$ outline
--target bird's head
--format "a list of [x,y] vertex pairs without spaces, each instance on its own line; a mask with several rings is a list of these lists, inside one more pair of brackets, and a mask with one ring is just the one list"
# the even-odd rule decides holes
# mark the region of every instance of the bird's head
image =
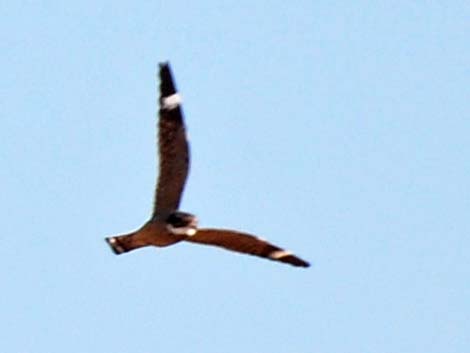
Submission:
[[173,234],[192,236],[197,232],[197,228],[198,222],[197,217],[191,214],[183,212],[177,211],[172,213],[167,217],[166,221],[166,227],[169,232]]

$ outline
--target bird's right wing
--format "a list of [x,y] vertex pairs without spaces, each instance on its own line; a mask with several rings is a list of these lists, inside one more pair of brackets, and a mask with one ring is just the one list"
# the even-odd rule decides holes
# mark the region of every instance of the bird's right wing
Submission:
[[185,240],[190,242],[221,247],[233,251],[241,253],[253,255],[289,264],[300,267],[310,267],[309,263],[301,259],[290,252],[271,244],[265,240],[249,234],[229,230],[219,229],[198,229],[196,234],[185,239]]
[[168,63],[161,63],[159,72],[160,83],[159,136],[159,178],[158,178],[153,215],[167,214],[178,209],[188,173],[189,169],[189,145],[187,140],[181,104],[181,99],[177,92],[174,84],[170,67]]

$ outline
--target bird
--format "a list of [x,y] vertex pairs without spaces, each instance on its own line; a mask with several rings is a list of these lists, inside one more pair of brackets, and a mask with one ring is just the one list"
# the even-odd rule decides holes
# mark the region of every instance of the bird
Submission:
[[158,128],[159,171],[156,187],[153,211],[149,220],[140,228],[130,233],[104,238],[114,253],[121,254],[147,246],[165,247],[181,242],[209,245],[224,248],[231,251],[260,257],[298,267],[310,267],[309,263],[295,255],[291,252],[272,244],[265,239],[243,232],[225,229],[199,228],[197,217],[190,213],[181,211],[179,207],[190,167],[190,150],[187,136],[182,107],[182,99],[176,88],[171,67],[169,62],[163,62],[159,64],[160,93],[159,97]]

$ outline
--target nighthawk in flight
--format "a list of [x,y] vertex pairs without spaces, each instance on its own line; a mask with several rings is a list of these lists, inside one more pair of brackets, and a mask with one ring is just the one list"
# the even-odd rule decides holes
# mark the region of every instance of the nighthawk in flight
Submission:
[[150,246],[164,247],[183,241],[220,247],[236,252],[253,255],[301,267],[308,267],[309,263],[301,259],[290,252],[271,244],[265,240],[249,234],[231,230],[220,229],[198,228],[197,219],[194,215],[179,210],[179,206],[189,169],[189,148],[186,134],[181,105],[181,97],[177,92],[174,84],[170,67],[168,63],[161,63],[159,70],[160,81],[159,116],[159,176],[157,184],[153,214],[150,219],[139,229],[131,233],[106,238],[106,240],[116,254],[121,254],[141,247]]

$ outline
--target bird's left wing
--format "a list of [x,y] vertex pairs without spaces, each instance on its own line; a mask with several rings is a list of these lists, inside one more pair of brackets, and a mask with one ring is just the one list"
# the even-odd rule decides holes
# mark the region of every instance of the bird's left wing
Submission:
[[161,63],[159,74],[160,78],[159,121],[159,133],[158,137],[159,143],[159,175],[155,197],[154,216],[161,214],[167,214],[178,209],[189,169],[189,145],[187,140],[181,104],[181,99],[175,87],[170,67],[168,63]]
[[299,267],[310,267],[309,263],[301,259],[290,252],[271,244],[265,240],[249,234],[229,230],[219,229],[199,229],[196,234],[185,239],[185,240],[190,242],[221,247],[233,251],[241,253],[253,255],[293,265]]

